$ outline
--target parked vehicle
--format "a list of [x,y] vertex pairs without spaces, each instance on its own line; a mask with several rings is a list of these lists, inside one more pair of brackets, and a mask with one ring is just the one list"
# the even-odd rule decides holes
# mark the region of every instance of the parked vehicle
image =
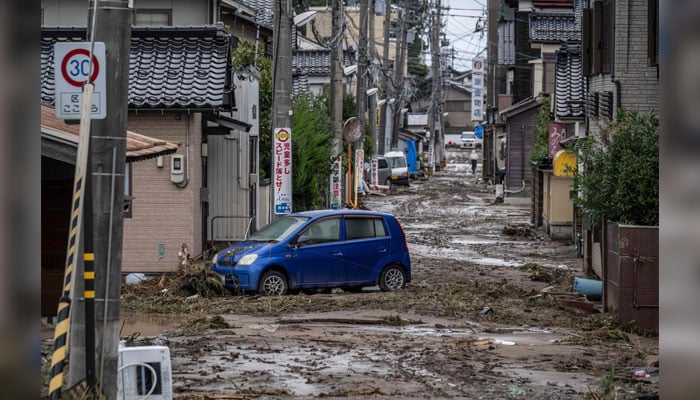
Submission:
[[463,131],[461,134],[461,143],[460,147],[462,148],[471,149],[476,147],[476,139],[475,135],[473,131]]
[[382,179],[380,174],[379,183],[384,184],[388,186],[395,184],[409,186],[409,177],[408,164],[404,153],[400,151],[391,151],[384,154],[383,158],[385,159],[390,169],[390,174],[386,178]]
[[358,291],[364,287],[378,285],[382,291],[393,291],[403,288],[411,279],[410,257],[404,232],[398,220],[391,214],[360,210],[318,210],[290,214],[273,221],[243,241],[218,252],[212,260],[212,270],[220,275],[225,287],[236,291],[256,292],[262,295],[282,295],[302,289],[339,287],[348,291]]
[[459,134],[445,134],[445,139],[444,137],[446,147],[453,147],[455,148],[460,147],[461,143],[461,135]]

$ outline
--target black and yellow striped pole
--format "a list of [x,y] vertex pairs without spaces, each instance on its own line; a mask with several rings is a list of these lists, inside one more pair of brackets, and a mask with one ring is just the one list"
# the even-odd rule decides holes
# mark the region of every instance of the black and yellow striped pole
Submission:
[[54,348],[51,363],[51,374],[49,384],[49,400],[60,400],[63,383],[63,371],[68,351],[68,338],[70,323],[70,308],[73,295],[71,289],[75,286],[76,254],[80,249],[83,211],[84,180],[86,175],[90,137],[91,108],[94,85],[89,83],[83,87],[83,95],[81,107],[81,113],[80,132],[75,170],[67,252],[62,294],[58,304],[57,321],[54,336]]

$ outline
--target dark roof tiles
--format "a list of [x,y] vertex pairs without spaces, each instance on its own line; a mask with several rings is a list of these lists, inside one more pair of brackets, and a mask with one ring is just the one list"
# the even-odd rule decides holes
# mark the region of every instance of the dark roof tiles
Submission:
[[530,30],[529,34],[530,38],[533,42],[551,42],[555,43],[559,42],[576,41],[580,41],[581,37],[581,26],[579,21],[573,12],[560,13],[540,12],[535,12],[530,14]]
[[[226,79],[229,51],[229,37],[222,34],[223,27],[204,27],[198,33],[196,28],[190,27],[180,30],[176,27],[155,29],[141,28],[134,28],[132,32],[129,65],[128,103],[130,108],[220,108],[224,106],[227,93]],[[84,34],[77,34],[80,30],[73,29],[65,31],[65,36],[60,36],[60,29],[54,29],[52,35],[42,35],[41,48],[41,104],[54,105],[53,45],[58,41],[80,41]]]
[[554,98],[555,104],[555,114],[557,118],[568,119],[579,119],[584,117],[585,108],[586,88],[583,74],[581,52],[580,46],[576,45],[563,45],[556,54],[556,67],[555,94]]

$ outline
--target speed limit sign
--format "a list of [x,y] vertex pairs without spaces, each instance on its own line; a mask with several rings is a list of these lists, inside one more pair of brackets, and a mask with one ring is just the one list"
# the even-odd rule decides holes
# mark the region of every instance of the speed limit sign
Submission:
[[106,115],[106,77],[105,46],[103,42],[71,42],[67,43],[59,42],[54,45],[55,109],[57,119],[80,119],[80,113],[82,98],[82,87],[88,82],[94,83],[94,91],[91,108],[91,119],[104,119]]

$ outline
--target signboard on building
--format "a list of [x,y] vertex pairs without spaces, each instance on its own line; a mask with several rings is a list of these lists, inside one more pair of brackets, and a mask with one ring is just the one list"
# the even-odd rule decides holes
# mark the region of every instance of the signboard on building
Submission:
[[91,119],[104,119],[106,115],[106,67],[105,46],[103,42],[94,42],[94,48],[90,42],[59,42],[54,45],[55,108],[55,112],[58,119],[80,119],[83,87],[88,81],[94,83],[94,89],[91,108]]
[[484,58],[474,58],[472,62],[472,84],[471,121],[483,121],[484,119],[483,105],[484,89]]
[[342,175],[342,159],[340,155],[332,162],[332,169],[330,179],[330,209],[340,209],[342,205],[342,194],[341,196],[342,185],[341,181]]
[[566,125],[559,123],[550,123],[548,127],[549,137],[549,158],[553,158],[558,151],[562,149],[560,142],[565,136],[566,130]]
[[273,140],[274,182],[274,214],[288,214],[292,212],[292,139],[291,128],[275,128]]

